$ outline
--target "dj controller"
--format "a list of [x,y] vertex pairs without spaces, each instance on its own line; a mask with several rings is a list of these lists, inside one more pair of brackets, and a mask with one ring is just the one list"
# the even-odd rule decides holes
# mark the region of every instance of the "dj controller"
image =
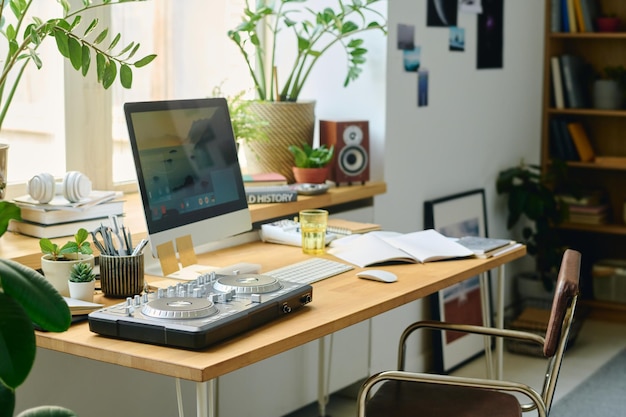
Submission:
[[196,280],[175,285],[127,298],[124,302],[92,312],[88,315],[89,327],[91,331],[105,336],[160,345],[194,349],[201,349],[227,338],[262,325],[295,310],[312,301],[312,286],[279,280],[270,276],[256,274],[222,275],[211,273],[199,276]]

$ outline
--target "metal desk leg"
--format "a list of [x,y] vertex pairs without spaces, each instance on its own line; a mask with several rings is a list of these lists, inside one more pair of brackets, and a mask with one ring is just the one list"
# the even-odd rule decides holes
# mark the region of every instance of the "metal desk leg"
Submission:
[[[496,327],[501,329],[504,328],[504,283],[505,265],[498,266],[497,277],[497,292],[496,323]],[[500,337],[496,339],[496,376],[500,381],[503,377],[503,339]]]
[[[481,302],[483,322],[483,326],[487,327],[491,327],[491,312],[489,296],[490,292],[488,276],[487,272],[479,274],[480,290]],[[492,351],[491,347],[492,341],[492,337],[484,336],[486,371],[487,378],[493,379],[494,375]]]
[[197,417],[217,417],[217,379],[212,379],[205,382],[196,382],[196,388]]
[[326,409],[328,397],[326,392],[325,381],[326,380],[325,373],[325,337],[321,337],[318,341],[318,416],[322,417],[326,416]]

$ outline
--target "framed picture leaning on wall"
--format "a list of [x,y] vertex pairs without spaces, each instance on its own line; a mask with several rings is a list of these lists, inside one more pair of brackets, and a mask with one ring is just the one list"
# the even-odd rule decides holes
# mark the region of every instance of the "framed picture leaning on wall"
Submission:
[[[487,237],[487,223],[485,193],[483,189],[476,189],[424,202],[424,228],[436,230],[446,236],[456,238],[467,236]],[[483,316],[489,316],[491,311],[489,289],[489,278],[488,273],[484,278],[486,294],[481,294],[480,277],[476,276],[434,294],[430,298],[432,316],[433,320],[467,324],[484,325]],[[449,372],[484,352],[485,348],[485,338],[478,335],[470,335],[458,332],[433,332],[433,340],[435,367],[435,372]]]

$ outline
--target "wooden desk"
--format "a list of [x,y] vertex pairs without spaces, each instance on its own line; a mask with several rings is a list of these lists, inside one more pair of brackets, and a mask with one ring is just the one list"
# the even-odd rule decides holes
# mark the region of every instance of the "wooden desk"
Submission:
[[[527,251],[522,247],[516,250],[496,258],[459,260],[422,264],[397,265],[384,267],[398,275],[398,281],[390,285],[356,278],[355,273],[359,268],[314,284],[313,302],[299,310],[260,327],[201,351],[191,351],[106,338],[89,332],[87,323],[75,325],[64,333],[37,333],[37,346],[113,364],[197,382],[202,384],[225,374],[322,337],[407,303],[418,299],[483,272],[496,268],[523,256]],[[200,256],[201,262],[211,265],[222,266],[244,261],[262,264],[263,270],[270,270],[305,259],[299,248],[258,242],[221,250]],[[199,408],[198,415],[205,415],[206,411]]]

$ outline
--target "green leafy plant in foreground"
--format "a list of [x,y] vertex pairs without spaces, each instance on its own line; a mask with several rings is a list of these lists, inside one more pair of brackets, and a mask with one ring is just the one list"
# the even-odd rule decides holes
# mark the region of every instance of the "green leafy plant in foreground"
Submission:
[[[34,270],[16,262],[0,258],[0,417],[12,417],[15,406],[15,389],[23,383],[29,374],[35,359],[36,351],[36,343],[33,323],[45,330],[55,332],[63,332],[69,328],[72,319],[69,308],[61,296],[43,276]],[[58,407],[38,407],[21,413],[19,417],[42,415],[52,417],[75,416],[70,410]]]
[[100,28],[98,18],[85,19],[83,23],[83,17],[90,11],[97,8],[144,0],[82,0],[82,7],[72,10],[69,0],[57,0],[62,10],[62,17],[45,20],[33,15],[30,10],[35,0],[0,0],[0,31],[7,44],[7,52],[4,58],[0,75],[0,130],[26,66],[32,61],[39,70],[44,64],[36,51],[47,38],[54,38],[59,52],[70,61],[73,68],[86,76],[92,64],[94,56],[97,80],[105,89],[110,87],[118,77],[123,87],[128,88],[132,86],[133,75],[131,67],[139,68],[149,64],[157,56],[152,54],[139,58],[135,57],[140,47],[139,43],[131,42],[123,46],[118,46],[122,37],[119,33],[110,38],[108,28]]

